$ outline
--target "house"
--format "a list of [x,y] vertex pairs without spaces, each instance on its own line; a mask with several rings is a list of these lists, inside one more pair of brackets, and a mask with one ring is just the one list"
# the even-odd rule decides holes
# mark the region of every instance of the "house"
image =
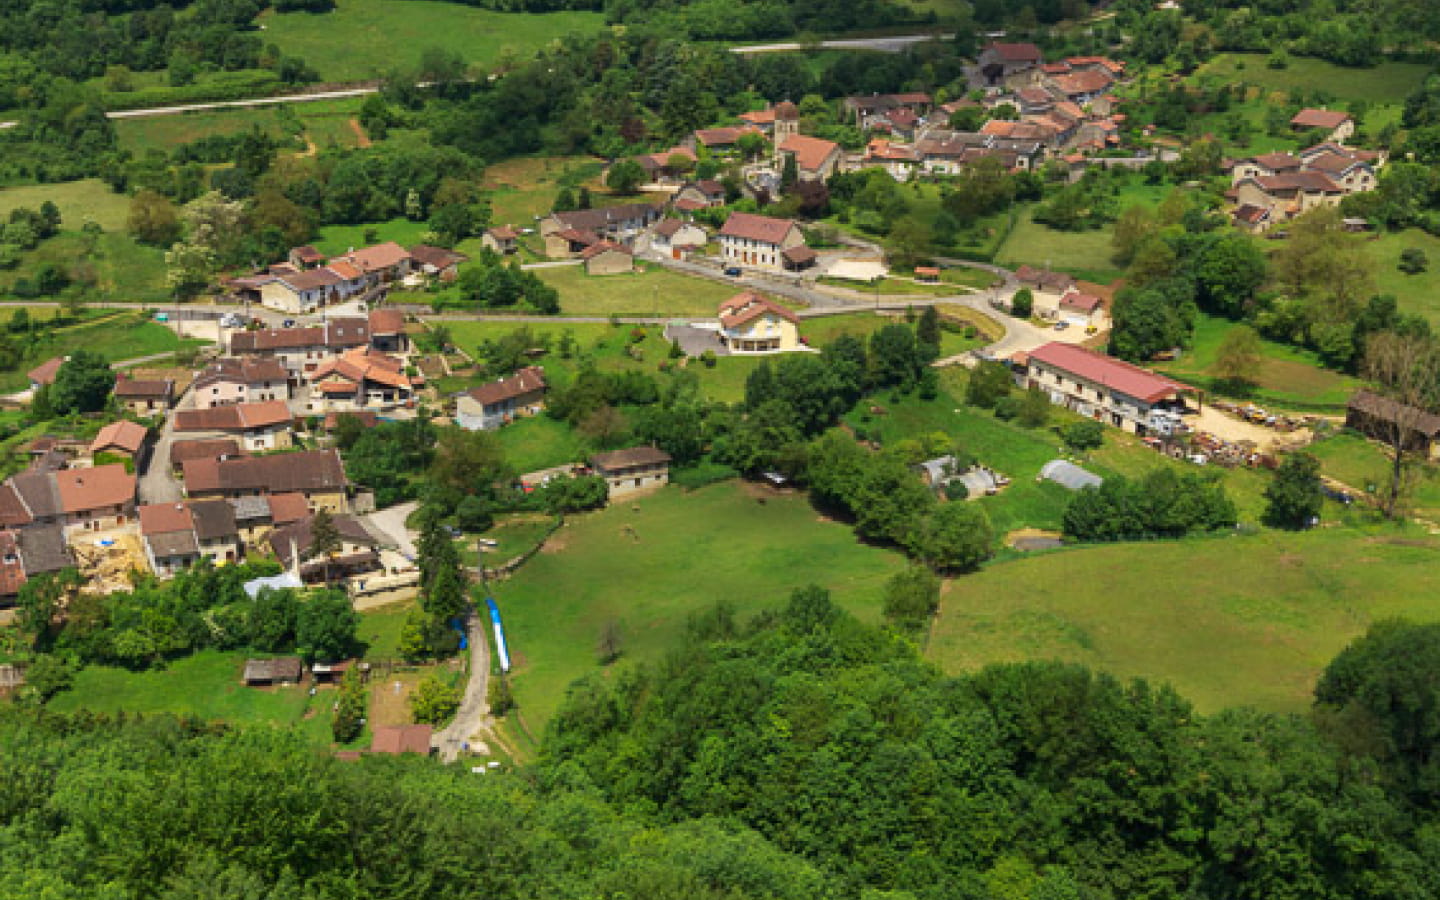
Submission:
[[1042,269],[1027,265],[1022,265],[1015,272],[1016,277],[1021,285],[1034,291],[1061,296],[1073,289],[1076,283],[1074,278],[1068,274]]
[[490,430],[498,428],[518,417],[536,414],[543,408],[546,385],[543,370],[534,365],[520,370],[513,375],[470,390],[458,398],[456,408],[456,424],[468,430]]
[[1030,352],[1025,362],[1024,378],[1028,386],[1034,386],[1045,392],[1055,404],[1064,406],[1082,415],[1142,436],[1150,433],[1169,434],[1185,428],[1179,417],[1186,411],[1182,393],[1193,392],[1193,388],[1153,372],[1072,344],[1050,342]]
[[228,500],[191,500],[189,504],[195,534],[201,555],[215,564],[234,562],[242,557],[240,535],[234,508]]
[[267,540],[272,552],[287,570],[298,568],[300,576],[307,584],[350,577],[382,569],[378,550],[380,543],[358,520],[348,514],[334,515],[332,520],[340,540],[340,548],[328,557],[312,555],[314,516],[273,529]]
[[386,409],[411,404],[419,382],[405,373],[405,363],[398,358],[367,348],[355,348],[338,357],[325,361],[307,375],[313,384],[310,405],[311,412],[341,411],[367,408]]
[[1103,318],[1104,308],[1102,300],[1099,296],[1072,288],[1063,294],[1057,304],[1057,314],[1061,320],[1078,327],[1087,328],[1097,324],[1100,318]]
[[[667,150],[649,154],[642,154],[632,159],[643,169],[647,183],[661,183],[677,181],[693,168],[697,160],[693,147],[676,146]],[[675,165],[682,160],[683,164]]]
[[1284,221],[1321,206],[1337,206],[1347,193],[1327,175],[1318,171],[1301,171],[1293,173],[1244,179],[1233,188],[1237,206],[1259,207],[1268,211],[1271,222]]
[[726,192],[724,186],[720,182],[712,180],[701,180],[686,183],[672,198],[672,203],[677,209],[682,208],[681,203],[690,202],[689,209],[710,208],[726,205]]
[[196,501],[201,502],[225,502],[231,507],[234,523],[241,543],[252,546],[261,544],[273,528],[287,525],[304,519],[311,515],[308,500],[299,492],[239,497],[221,501]]
[[193,499],[214,498],[230,499],[268,494],[273,495],[295,493],[303,495],[310,512],[323,508],[335,514],[348,511],[348,481],[338,452],[334,450],[313,450],[266,456],[231,459],[197,459],[183,463],[183,478],[186,495]]
[[1246,179],[1299,172],[1303,163],[1299,157],[1288,153],[1268,153],[1237,161],[1232,169],[1232,185]]
[[204,459],[215,460],[240,457],[245,455],[238,441],[232,438],[180,440],[171,442],[169,450],[169,465],[174,474],[179,475],[183,470],[183,465],[187,460]]
[[1239,228],[1253,234],[1257,234],[1263,231],[1272,224],[1271,211],[1268,207],[1264,207],[1242,204],[1235,209],[1232,214],[1232,221]]
[[244,279],[237,279],[231,283],[245,294],[253,291],[257,293],[256,300],[265,307],[283,313],[294,315],[308,314],[327,304],[339,302],[354,291],[341,289],[347,280],[327,266],[288,273],[273,274]]
[[271,659],[247,659],[243,670],[242,681],[246,686],[268,686],[280,684],[298,684],[304,676],[304,667],[302,661],[296,656]]
[[69,469],[45,474],[54,479],[67,536],[81,530],[99,531],[123,525],[133,517],[135,505],[136,477],[128,472],[123,464],[115,463],[84,469]]
[[698,129],[693,132],[692,139],[696,147],[702,146],[713,152],[724,152],[733,149],[743,135],[748,134],[764,135],[761,130],[748,124],[740,127],[724,127],[705,129]]
[[806,135],[794,134],[776,147],[776,166],[784,166],[787,156],[795,160],[799,179],[807,181],[823,181],[838,171],[843,158],[842,148],[834,142]]
[[103,427],[89,447],[89,453],[92,459],[103,453],[138,461],[150,435],[149,429],[134,422],[121,420]]
[[43,574],[60,571],[74,565],[74,558],[61,526],[57,524],[35,524],[19,529],[16,533],[20,557],[27,579]]
[[37,391],[42,387],[52,384],[60,368],[67,359],[60,357],[53,357],[26,373],[31,391]]
[[1054,90],[1075,104],[1085,105],[1102,96],[1114,85],[1114,79],[1109,72],[1102,68],[1092,68],[1046,78],[1047,84]]
[[897,144],[882,138],[876,138],[869,141],[863,160],[863,165],[867,167],[881,167],[897,181],[904,182],[910,179],[919,161],[913,147]]
[[748,291],[727,299],[719,305],[720,341],[733,353],[768,353],[793,351],[801,348],[798,332],[799,317],[792,311],[759,294]]
[[338,258],[352,265],[362,273],[366,280],[366,286],[388,284],[401,279],[411,271],[414,263],[411,253],[397,243],[391,241],[351,251]]
[[872,128],[882,121],[894,122],[894,113],[903,111],[916,118],[927,114],[933,102],[929,94],[920,92],[893,94],[878,94],[846,97],[842,102],[842,113],[862,129]]
[[202,410],[243,403],[255,403],[269,401],[286,401],[290,400],[289,373],[278,358],[247,356],[238,358],[226,358],[218,360],[205,369],[192,385],[195,408]]
[[518,252],[518,233],[512,225],[489,227],[483,234],[481,239],[483,247],[501,255],[508,255]]
[[1433,460],[1440,457],[1440,416],[1418,408],[1406,405],[1366,390],[1358,390],[1347,404],[1345,426],[1387,444],[1393,444],[1398,430],[1403,432],[1403,445],[1407,450]]
[[310,245],[303,245],[291,249],[287,258],[290,265],[297,271],[314,268],[323,264],[326,259],[325,255],[320,253],[316,248]]
[[179,410],[174,417],[175,432],[198,432],[229,433],[235,435],[245,449],[255,451],[282,449],[292,445],[291,426],[293,416],[286,401],[247,402],[201,409]]
[[602,241],[585,249],[580,255],[585,267],[587,275],[601,275],[630,273],[634,271],[633,253],[628,247],[609,241]]
[[1317,130],[1324,133],[1324,140],[1341,143],[1355,133],[1355,121],[1344,112],[1323,109],[1307,108],[1297,113],[1290,121],[1291,129],[1295,131],[1306,131]]
[[314,370],[323,361],[353,348],[367,346],[370,341],[368,320],[355,318],[337,318],[328,320],[320,325],[301,328],[238,330],[230,333],[230,355],[252,354],[259,357],[278,359],[294,379],[302,373]]
[[697,225],[677,219],[665,218],[656,224],[650,233],[649,250],[676,259],[683,259],[689,252],[705,246],[708,241],[708,236],[705,230]]
[[601,238],[593,232],[567,228],[544,236],[546,255],[553,258],[577,258],[589,247],[602,242]]
[[595,455],[590,458],[589,463],[594,472],[606,480],[610,499],[663,486],[668,482],[670,455],[652,446],[639,446]]
[[174,398],[174,381],[170,379],[143,380],[131,378],[121,373],[117,378],[113,393],[120,405],[136,415],[146,416],[158,413],[162,414],[170,409]]
[[0,494],[0,525],[9,528],[36,525],[59,525],[63,518],[63,508],[53,470],[32,468],[15,474],[6,480]]
[[788,219],[778,219],[754,214],[734,212],[730,215],[719,233],[722,257],[727,265],[741,265],[778,271],[788,268],[783,251],[805,246],[805,238],[796,222]]
[[190,509],[185,503],[166,503],[141,506],[138,510],[143,547],[151,570],[158,578],[169,578],[199,561],[200,553]]
[[468,255],[453,250],[424,244],[416,244],[409,251],[414,269],[429,278],[447,282],[454,281],[458,274],[458,266],[469,259]]
[[[554,257],[576,256],[587,246],[605,239],[627,245],[662,217],[662,206],[650,203],[632,204],[566,212],[556,212],[542,219],[539,226],[539,233],[546,242],[546,255]],[[570,233],[562,239],[565,245],[563,252],[555,252],[559,246],[551,238],[562,233]],[[576,236],[583,238],[594,237],[576,249]]]
[[429,725],[411,725],[397,726],[375,726],[369,753],[380,753],[394,755],[409,753],[428,755],[432,752],[433,727]]
[[983,48],[977,59],[979,73],[985,85],[991,87],[1007,86],[1015,77],[1037,72],[1044,61],[1043,54],[1034,43],[1008,43],[994,42]]
[[405,329],[405,313],[394,309],[380,309],[369,312],[368,323],[372,349],[387,353],[403,353],[409,351],[409,341]]

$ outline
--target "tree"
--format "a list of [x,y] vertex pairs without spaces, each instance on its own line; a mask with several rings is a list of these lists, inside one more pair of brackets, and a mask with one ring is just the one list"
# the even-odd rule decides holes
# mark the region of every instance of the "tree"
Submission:
[[1018,417],[1020,424],[1027,428],[1041,428],[1048,422],[1052,405],[1046,393],[1037,385],[1031,384],[1022,397]]
[[628,159],[615,162],[610,168],[606,176],[606,186],[615,193],[622,194],[633,194],[645,180],[646,176],[643,168],[636,161]]
[[1235,325],[1227,331],[1217,352],[1216,360],[1211,370],[1229,390],[1240,392],[1246,391],[1256,383],[1263,360],[1261,341],[1254,329],[1247,325]]
[[937,309],[933,305],[925,307],[916,325],[916,341],[924,357],[928,360],[933,360],[939,357],[942,337],[940,319]]
[[992,410],[1000,399],[1009,395],[1014,385],[1013,377],[1008,367],[1002,363],[985,361],[970,370],[966,388],[965,400],[968,405]]
[[930,570],[922,566],[910,566],[891,577],[886,583],[883,605],[883,613],[887,621],[909,632],[918,632],[936,611],[939,603],[940,581]]
[[219,262],[214,249],[206,244],[198,243],[176,243],[165,255],[167,269],[166,276],[167,285],[178,300],[189,300],[195,298],[211,283],[218,269]]
[[1409,461],[1420,451],[1422,442],[1417,439],[1419,425],[1440,403],[1440,385],[1434,375],[1440,362],[1440,354],[1433,339],[1422,335],[1402,335],[1391,332],[1382,332],[1371,337],[1366,347],[1363,372],[1373,383],[1382,403],[1369,417],[1370,433],[1387,446],[1391,456],[1391,469],[1382,502],[1382,511],[1392,519],[1400,515],[1401,502],[1411,486]]
[[311,660],[325,662],[344,659],[353,653],[360,617],[354,610],[347,594],[342,590],[327,589],[315,592],[301,604],[296,622],[296,644],[301,653]]
[[1265,523],[1273,527],[1289,529],[1301,529],[1309,527],[1318,521],[1323,502],[1319,460],[1309,453],[1297,452],[1286,456],[1276,472],[1275,477],[1264,492],[1267,503],[1264,519]]
[[451,507],[467,494],[474,493],[486,497],[493,496],[494,486],[509,477],[510,470],[498,437],[491,431],[469,431],[452,427],[441,431],[429,473],[432,489],[448,500]]
[[618,619],[608,618],[602,626],[596,648],[597,658],[600,665],[610,665],[620,657],[623,649],[623,641],[622,624]]
[[105,409],[116,379],[108,362],[96,352],[88,350],[77,350],[61,365],[47,393],[50,406],[57,415],[96,412]]
[[330,578],[330,559],[342,549],[343,543],[332,514],[327,509],[322,507],[314,514],[311,524],[311,539],[309,545],[303,550],[303,559],[308,560],[322,557],[325,564],[325,581],[328,585]]
[[367,709],[368,697],[363,684],[358,666],[352,666],[345,671],[337,696],[332,723],[332,736],[337,743],[348,743],[358,738],[363,728]]
[[896,323],[884,326],[872,335],[869,344],[869,372],[872,383],[879,387],[897,387],[904,392],[913,388],[925,363],[919,352],[915,332],[908,326]]
[[1100,422],[1090,419],[1086,419],[1081,421],[1068,424],[1062,430],[1062,438],[1068,447],[1077,452],[1083,452],[1098,448],[1103,445],[1104,433],[1104,427]]
[[140,242],[156,246],[169,246],[180,237],[180,220],[174,204],[167,198],[153,191],[141,189],[131,198],[127,219],[127,231]]
[[1020,319],[1028,319],[1033,314],[1034,293],[1028,288],[1021,288],[1012,296],[1010,312],[1013,316]]
[[446,684],[434,675],[430,675],[417,686],[410,696],[409,701],[413,721],[418,724],[428,724],[439,726],[446,725],[459,709],[462,694],[458,689]]
[[990,556],[995,537],[989,520],[980,504],[965,502],[948,502],[937,506],[930,515],[919,519],[905,541],[906,548],[916,557],[938,571],[965,571],[973,569]]
[[1413,275],[1424,272],[1428,267],[1428,258],[1423,249],[1415,248],[1405,248],[1401,253],[1397,269],[1406,274]]
[[516,706],[507,678],[503,674],[491,678],[487,688],[487,702],[492,716],[502,716]]

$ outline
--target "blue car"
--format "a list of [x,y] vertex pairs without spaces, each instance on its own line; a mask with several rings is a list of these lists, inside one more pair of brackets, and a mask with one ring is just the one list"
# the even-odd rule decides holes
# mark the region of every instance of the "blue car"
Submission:
[[724,274],[729,277],[735,278],[742,276],[742,270],[738,267],[729,267],[724,270]]

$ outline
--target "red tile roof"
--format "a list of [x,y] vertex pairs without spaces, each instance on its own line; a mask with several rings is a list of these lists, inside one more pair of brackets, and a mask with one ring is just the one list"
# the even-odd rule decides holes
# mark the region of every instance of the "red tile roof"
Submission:
[[183,465],[185,490],[189,494],[223,491],[278,493],[298,491],[335,492],[343,490],[348,484],[338,452],[331,450],[316,450],[228,460],[200,459],[187,461]]
[[183,441],[175,441],[170,445],[169,462],[172,467],[181,465],[188,460],[204,459],[217,460],[223,457],[237,457],[245,455],[237,441],[232,438],[206,439]]
[[146,536],[193,530],[193,521],[189,507],[183,503],[165,503],[140,506],[137,511],[140,519],[141,533]]
[[838,153],[840,149],[839,145],[830,141],[805,135],[796,134],[791,136],[778,148],[780,152],[793,154],[800,171],[818,172],[832,155]]
[[722,327],[729,329],[743,325],[768,312],[797,325],[799,317],[792,311],[757,293],[748,291],[723,301],[719,308],[719,316]]
[[469,391],[467,396],[484,405],[489,405],[539,390],[544,390],[546,386],[543,370],[535,365],[518,370],[514,375],[480,386]]
[[1091,313],[1101,305],[1101,299],[1097,296],[1072,289],[1061,297],[1060,307],[1087,313]]
[[343,257],[366,272],[372,272],[397,266],[411,258],[410,253],[397,243],[390,241],[353,251]]
[[426,754],[430,753],[433,728],[429,725],[404,725],[402,726],[378,726],[373,729],[373,736],[370,752],[390,754],[413,753]]
[[628,256],[633,255],[631,250],[624,246],[610,241],[602,241],[585,248],[580,255],[582,259],[588,260],[607,252],[618,252]]
[[793,220],[779,219],[748,213],[735,212],[730,214],[720,232],[721,237],[734,237],[772,244],[780,244],[792,230],[797,227]]
[[113,448],[122,450],[133,455],[139,451],[149,434],[149,429],[132,421],[117,421],[102,428],[88,449],[92,455]]
[[1308,108],[1302,110],[1291,119],[1290,123],[1293,127],[1310,129],[1311,128],[1334,130],[1351,118],[1346,112]]
[[87,469],[73,469],[61,470],[53,473],[56,483],[63,513],[73,513],[99,509],[134,502],[136,481],[135,476],[126,472],[123,464],[108,464]]
[[206,409],[179,410],[175,415],[175,431],[237,431],[272,427],[290,422],[293,417],[286,401],[272,400],[223,406]]
[[145,380],[131,378],[122,373],[117,378],[113,392],[117,398],[158,399],[168,400],[173,393],[174,381],[169,379],[161,379]]
[[28,380],[36,384],[45,385],[53,383],[57,372],[65,360],[59,356],[48,360],[27,373]]
[[1187,385],[1134,365],[1071,344],[1050,342],[1030,352],[1029,358],[1032,363],[1038,361],[1077,377],[1106,386],[1116,392],[1146,402],[1152,402],[1191,388]]
[[272,522],[277,525],[282,525],[302,520],[310,515],[308,500],[303,493],[292,492],[269,495],[268,500]]
[[1003,43],[997,42],[984,49],[992,50],[1002,59],[1008,62],[1033,62],[1038,64],[1043,61],[1043,55],[1039,48],[1033,43]]

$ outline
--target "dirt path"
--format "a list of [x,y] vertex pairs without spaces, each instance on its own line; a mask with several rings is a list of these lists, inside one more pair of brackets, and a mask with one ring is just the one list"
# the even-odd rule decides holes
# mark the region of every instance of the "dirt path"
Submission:
[[468,743],[471,751],[487,749],[484,742],[495,740],[491,732],[492,721],[489,715],[488,690],[490,671],[490,651],[486,631],[489,617],[482,609],[471,612],[467,627],[468,641],[472,656],[470,676],[460,707],[450,725],[434,737],[434,743],[442,760],[447,763],[456,761]]
[[353,117],[349,119],[348,124],[356,136],[357,142],[357,146],[361,148],[369,148],[373,143],[364,130],[358,119]]

